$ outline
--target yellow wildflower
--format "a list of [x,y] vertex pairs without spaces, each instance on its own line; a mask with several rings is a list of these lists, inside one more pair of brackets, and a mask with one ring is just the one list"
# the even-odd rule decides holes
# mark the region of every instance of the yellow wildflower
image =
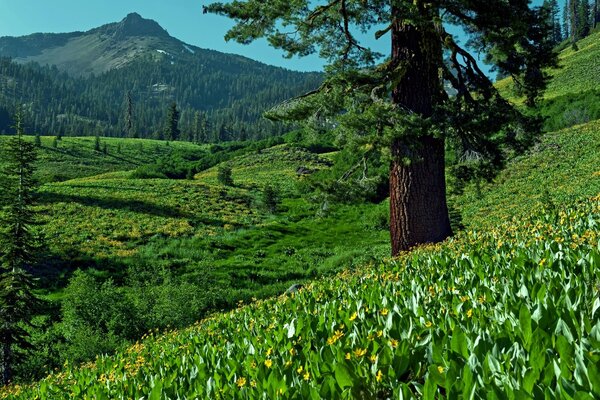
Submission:
[[383,316],[387,316],[389,312],[390,311],[386,308],[383,308],[380,312],[381,315]]
[[272,360],[270,359],[266,359],[264,363],[264,364],[267,368],[271,368],[272,364]]
[[245,386],[246,382],[247,382],[246,378],[243,377],[239,377],[236,382],[237,386],[241,388],[241,387]]
[[350,316],[349,320],[352,321],[354,321],[357,317],[357,313],[355,312]]
[[357,358],[363,357],[366,353],[367,351],[366,349],[356,348],[358,349],[354,350],[354,353]]
[[377,382],[381,382],[383,377],[383,375],[381,371],[382,370],[379,370],[376,375],[376,380]]
[[303,378],[306,382],[307,381],[310,379],[310,374],[308,371],[304,373]]
[[470,318],[472,317],[473,313],[473,309],[469,309],[467,312],[467,317]]

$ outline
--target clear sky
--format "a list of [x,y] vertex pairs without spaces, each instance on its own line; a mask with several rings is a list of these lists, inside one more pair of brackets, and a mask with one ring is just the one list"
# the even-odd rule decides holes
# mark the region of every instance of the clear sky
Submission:
[[[233,24],[228,18],[202,13],[202,6],[212,2],[212,0],[85,0],[0,0],[0,36],[20,36],[38,32],[62,32],[85,31],[107,23],[121,21],[129,12],[138,12],[142,17],[155,20],[173,36],[185,42],[199,47],[217,50],[222,52],[240,54],[262,62],[295,70],[310,71],[321,70],[324,62],[316,56],[290,59],[285,59],[280,51],[270,48],[264,39],[248,45],[241,45],[234,42],[225,42],[224,35]],[[370,40],[369,45],[386,54],[389,50],[389,42],[382,38],[380,41]]]

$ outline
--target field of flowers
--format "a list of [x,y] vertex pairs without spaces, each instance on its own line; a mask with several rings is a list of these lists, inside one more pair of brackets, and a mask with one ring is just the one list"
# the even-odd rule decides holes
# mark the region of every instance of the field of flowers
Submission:
[[215,315],[183,330],[164,333],[153,332],[122,353],[78,367],[67,366],[32,386],[11,386],[0,390],[0,399],[71,398],[114,399],[213,398],[220,399],[281,398],[472,398],[519,399],[538,398],[591,399],[600,397],[600,196],[528,218],[517,218],[489,230],[465,232],[442,245],[426,247],[379,265],[373,265],[310,284],[295,294],[241,306],[228,313]]

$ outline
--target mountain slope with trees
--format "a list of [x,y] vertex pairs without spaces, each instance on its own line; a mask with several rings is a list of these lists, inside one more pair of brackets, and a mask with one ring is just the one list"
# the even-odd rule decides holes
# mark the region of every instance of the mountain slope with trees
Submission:
[[73,136],[92,135],[156,138],[166,130],[169,106],[175,101],[180,108],[181,140],[208,142],[264,138],[283,133],[284,126],[262,119],[264,111],[288,98],[308,92],[318,87],[322,79],[319,73],[301,73],[270,66],[239,56],[194,47],[169,36],[157,23],[134,14],[115,24],[111,24],[85,32],[65,34],[39,34],[18,38],[0,38],[0,77],[0,132],[11,132],[9,117],[16,104],[24,104],[30,132]]

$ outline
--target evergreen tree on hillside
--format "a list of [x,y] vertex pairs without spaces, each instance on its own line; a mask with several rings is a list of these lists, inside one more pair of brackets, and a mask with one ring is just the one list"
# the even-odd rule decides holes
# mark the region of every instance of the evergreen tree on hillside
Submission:
[[576,35],[578,40],[583,38],[589,35],[591,28],[591,15],[588,0],[578,0],[577,5],[578,9],[576,14],[577,22],[577,28]]
[[124,136],[127,137],[138,138],[138,134],[133,128],[133,102],[131,94],[131,91],[127,91],[125,98],[125,107],[124,111],[125,115],[124,128]]
[[197,143],[208,143],[208,137],[207,122],[205,113],[198,111],[197,110],[194,114],[193,131],[194,129],[194,141]]
[[543,7],[545,11],[546,9],[548,19],[547,24],[552,27],[548,40],[552,42],[555,45],[559,44],[563,39],[560,17],[560,8],[557,0],[544,0]]
[[570,1],[572,0],[565,0],[565,2],[563,6],[562,23],[563,40],[566,40],[571,38],[571,32],[570,5]]
[[170,105],[168,112],[167,120],[166,139],[169,140],[174,141],[178,140],[180,136],[179,123],[179,117],[180,115],[175,102]]
[[600,0],[594,0],[594,3],[592,9],[592,14],[593,28],[596,29],[600,23]]
[[[265,0],[242,0],[208,5],[204,10],[233,18],[237,23],[225,36],[244,44],[265,37],[272,46],[284,50],[288,56],[303,56],[317,52],[329,62],[326,80],[319,90],[287,103],[268,114],[273,119],[309,119],[327,124],[353,141],[365,143],[366,153],[387,147],[392,158],[390,172],[390,229],[393,255],[422,243],[442,241],[452,234],[446,201],[445,156],[448,144],[463,154],[486,160],[495,165],[501,162],[500,137],[504,137],[504,143],[519,146],[521,128],[533,132],[534,126],[526,123],[524,116],[503,100],[471,54],[465,50],[445,28],[443,22],[461,25],[472,35],[471,45],[491,55],[487,60],[516,78],[529,106],[534,104],[547,79],[544,68],[555,63],[551,42],[547,40],[550,28],[540,9],[530,9],[528,0],[442,0],[438,1],[412,0],[368,1],[359,0],[299,1]],[[373,24],[382,27],[374,36],[391,36],[392,51],[384,57],[362,43],[356,32],[373,30]],[[449,98],[444,88],[445,82],[455,88],[457,95]]]
[[19,351],[28,347],[28,335],[24,328],[29,322],[38,305],[38,301],[33,294],[34,281],[28,271],[35,263],[35,257],[39,244],[31,229],[35,222],[34,203],[34,191],[36,184],[33,176],[36,157],[35,145],[23,139],[24,132],[22,111],[18,110],[15,116],[16,136],[8,140],[2,149],[3,164],[0,186],[2,199],[0,211],[0,384],[7,384],[12,378],[13,367],[18,359]]

